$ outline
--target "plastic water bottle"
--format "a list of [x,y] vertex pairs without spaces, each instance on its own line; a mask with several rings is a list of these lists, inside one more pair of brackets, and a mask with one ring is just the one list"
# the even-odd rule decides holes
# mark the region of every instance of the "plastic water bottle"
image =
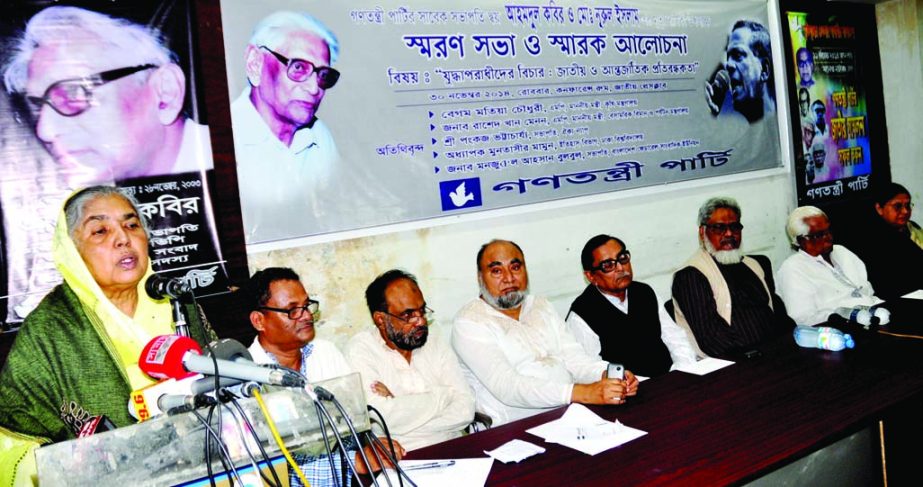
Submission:
[[834,351],[842,350],[845,348],[854,348],[855,342],[851,336],[831,327],[815,327],[799,325],[794,329],[794,338],[797,344],[804,348],[816,348]]
[[889,310],[885,308],[876,305],[871,308],[873,312],[874,317],[879,318],[879,325],[887,325],[890,321],[891,314]]
[[836,309],[835,313],[840,316],[851,322],[866,326],[875,325],[879,325],[881,320],[869,306],[857,306],[853,308],[840,307]]

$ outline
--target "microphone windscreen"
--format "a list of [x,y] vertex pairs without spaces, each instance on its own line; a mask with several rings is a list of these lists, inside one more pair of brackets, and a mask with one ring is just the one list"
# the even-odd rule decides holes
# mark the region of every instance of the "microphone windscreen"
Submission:
[[143,349],[138,362],[140,369],[146,374],[152,377],[161,379],[172,378],[181,379],[194,374],[186,370],[183,364],[183,358],[189,351],[201,355],[201,349],[194,339],[177,335],[161,335],[151,340]]
[[183,295],[192,292],[188,284],[182,279],[168,277],[155,273],[150,276],[145,283],[145,290],[148,296],[156,300],[160,300],[167,297],[175,299],[179,299]]
[[248,349],[237,340],[224,338],[210,343],[209,347],[216,358],[225,360],[234,361],[239,358],[252,362],[252,356]]

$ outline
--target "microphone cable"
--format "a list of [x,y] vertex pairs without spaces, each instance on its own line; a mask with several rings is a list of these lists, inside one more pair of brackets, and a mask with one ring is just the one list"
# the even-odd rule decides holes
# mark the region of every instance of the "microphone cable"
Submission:
[[276,442],[291,468],[293,468],[296,474],[304,486],[310,487],[310,483],[308,482],[300,468],[295,462],[280,435],[264,401],[261,394],[258,389],[253,389],[253,395],[256,400],[259,407]]
[[390,458],[389,458],[398,474],[398,478],[405,478],[410,485],[414,487],[417,487],[416,483],[411,479],[404,469],[400,467],[399,462],[393,449],[393,445],[386,446],[381,442],[379,438],[370,432],[367,432],[367,437],[383,451],[387,454],[390,449]]
[[[352,458],[339,435],[336,424],[327,408],[322,404],[321,399],[331,401],[340,408],[332,393],[323,388],[311,388],[310,382],[304,373],[278,365],[276,367],[293,372],[302,378],[305,384],[302,390],[313,400],[321,431],[324,438],[332,473],[336,480],[336,468],[328,442],[324,422],[325,417],[337,438],[337,446],[341,454],[341,461],[345,461],[352,473],[353,478],[362,486],[362,483]],[[355,442],[357,449],[368,466],[368,461],[362,449],[362,443],[351,424],[348,415],[344,415],[350,428],[352,438]],[[345,485],[347,472],[343,472],[341,485]],[[374,486],[378,487],[378,483],[373,477]]]
[[[238,437],[241,442],[243,447],[247,454],[251,465],[255,472],[259,473],[260,471],[258,464],[247,442],[247,440],[243,433],[243,430],[241,426],[241,420],[236,415],[233,409],[225,403],[221,403],[220,407],[225,408],[228,412],[233,420],[233,424],[238,434]],[[219,414],[221,414],[221,410],[219,408]]]
[[[341,452],[348,452],[341,439],[337,430],[336,423],[330,413],[321,402],[320,398],[330,401],[334,400],[333,395],[326,390],[318,387],[315,401],[316,409],[321,412],[335,433],[338,440],[338,445]],[[362,483],[351,455],[345,453],[344,458],[350,469],[355,480],[361,485]],[[355,433],[354,429],[350,427],[351,431],[351,437],[355,442],[358,452],[367,465],[370,465],[363,451],[361,441]],[[377,481],[373,478],[373,483],[378,487]],[[347,415],[346,419],[348,426],[350,423]]]
[[[371,464],[366,455],[361,441],[352,421],[348,413],[339,401],[327,390],[322,387],[316,387],[314,392],[317,392],[318,396],[332,402],[340,413],[350,431],[350,433],[357,443],[359,454],[367,466],[374,485],[380,487],[371,468]],[[358,473],[354,470],[354,475],[358,478]],[[374,449],[374,445],[371,447]]]
[[[370,413],[374,412],[377,417],[377,421],[382,427],[389,446],[392,457],[396,458],[396,453],[393,448],[393,440],[388,427],[380,411],[371,405],[367,405],[367,408]],[[399,486],[403,487],[403,477],[407,475],[401,475],[401,471],[398,471],[398,476]],[[407,480],[415,487],[417,486],[408,476]],[[398,470],[397,462],[394,463],[396,471]],[[390,486],[390,480],[389,476],[385,476],[389,481]],[[371,431],[366,434],[371,436]],[[375,448],[373,448],[373,453],[375,452]],[[368,441],[372,441],[370,437]]]
[[[193,415],[203,424],[206,434],[206,440],[205,444],[206,452],[206,463],[210,481],[214,486],[214,476],[211,463],[211,455],[210,446],[212,438],[216,441],[219,451],[219,458],[226,471],[225,473],[232,487],[234,482],[232,475],[241,486],[245,485],[241,480],[228,451],[225,446],[219,435],[210,425],[215,406],[210,406],[207,419],[203,417],[196,409],[192,411]],[[219,423],[220,421],[220,412],[219,414]]]
[[264,481],[271,486],[276,486],[281,487],[282,483],[277,474],[275,468],[273,468],[272,463],[253,425],[235,397],[230,394],[229,401],[237,410],[247,426],[252,437],[255,441],[262,457],[270,471],[273,477],[274,483],[260,470],[260,474]]
[[[318,419],[321,432],[324,443],[331,472],[335,484],[345,487],[347,472],[340,472],[340,478],[337,477],[338,473],[333,457],[333,452],[331,448],[320,406],[317,401],[314,401],[315,413]],[[341,442],[338,442],[340,454],[341,452],[341,462],[345,463],[345,455],[342,455],[344,449]]]

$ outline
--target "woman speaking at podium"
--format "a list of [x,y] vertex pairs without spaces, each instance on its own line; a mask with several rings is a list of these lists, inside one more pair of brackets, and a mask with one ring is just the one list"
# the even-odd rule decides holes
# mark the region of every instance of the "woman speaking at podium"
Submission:
[[[148,255],[148,239],[146,225],[134,199],[112,186],[95,186],[74,193],[66,201],[58,219],[53,238],[53,259],[65,281],[53,289],[26,319],[17,336],[0,377],[0,485],[31,485],[35,480],[34,450],[38,445],[75,438],[85,423],[104,417],[118,427],[135,423],[127,408],[130,392],[154,382],[138,368],[138,359],[143,347],[155,336],[173,333],[172,309],[168,300],[153,300],[144,290],[145,280],[153,273]],[[203,344],[215,339],[214,333],[194,311],[188,315],[192,338]]]

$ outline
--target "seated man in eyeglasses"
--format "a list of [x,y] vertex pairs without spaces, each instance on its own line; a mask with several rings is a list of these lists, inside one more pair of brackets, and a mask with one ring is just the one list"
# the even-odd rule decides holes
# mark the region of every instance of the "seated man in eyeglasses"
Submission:
[[876,296],[867,276],[866,266],[861,259],[845,247],[834,244],[828,217],[822,210],[813,206],[803,206],[796,209],[790,214],[786,229],[791,245],[798,251],[783,262],[778,273],[779,293],[791,317],[800,325],[814,325],[825,322],[839,307],[873,306],[884,301]]
[[375,327],[358,333],[352,337],[347,348],[347,359],[361,375],[369,403],[381,412],[392,435],[409,451],[458,437],[474,417],[474,397],[463,375],[455,354],[440,335],[429,336],[431,313],[413,275],[400,270],[390,270],[377,277],[366,289],[366,301]]
[[[303,235],[316,228],[312,216],[322,214],[329,202],[316,196],[330,186],[337,172],[338,152],[332,135],[326,124],[316,116],[327,90],[333,88],[339,78],[339,72],[330,66],[337,61],[339,46],[337,38],[324,24],[306,13],[281,11],[270,14],[256,25],[245,51],[245,66],[248,83],[243,92],[231,105],[232,122],[245,235],[248,241]],[[298,209],[299,218],[278,218],[292,213],[294,207]]]
[[40,11],[29,20],[3,73],[8,92],[24,94],[32,115],[36,136],[69,177],[78,176],[82,185],[92,182],[118,182],[130,178],[174,174],[212,169],[212,161],[208,128],[187,119],[183,112],[186,95],[186,77],[159,31],[153,28],[77,7],[53,6]]
[[[255,362],[261,364],[277,364],[300,372],[311,382],[321,381],[349,374],[353,372],[340,352],[333,343],[315,337],[315,317],[318,313],[319,303],[309,297],[297,274],[291,268],[268,268],[257,272],[250,278],[245,291],[250,302],[250,321],[258,334],[249,350]],[[331,471],[327,456],[309,457],[296,455],[295,459],[308,481],[313,485],[343,485],[341,476],[342,466],[341,455],[334,455],[335,472]],[[357,453],[352,452],[359,473],[367,473],[368,469]],[[290,475],[291,485],[301,485],[300,480],[293,471]],[[394,446],[399,457],[403,455],[403,448],[395,442]],[[375,462],[374,457],[369,450],[368,456],[371,462]],[[373,464],[372,469],[377,470],[379,465]]]
[[781,299],[775,294],[770,261],[764,256],[744,256],[740,250],[743,226],[740,222],[741,210],[735,199],[721,197],[708,199],[699,209],[698,216],[700,248],[674,276],[672,287],[675,322],[687,331],[697,354],[719,357],[728,356],[732,357],[752,350],[766,339],[792,330],[794,323],[788,315]]
[[620,363],[640,376],[654,377],[667,373],[676,364],[695,362],[695,354],[684,331],[675,324],[660,304],[652,288],[646,284],[633,280],[631,256],[623,241],[610,235],[597,235],[586,243],[580,256],[585,278],[590,282],[581,295],[574,300],[566,319],[568,328],[587,353],[599,357],[609,362]]

